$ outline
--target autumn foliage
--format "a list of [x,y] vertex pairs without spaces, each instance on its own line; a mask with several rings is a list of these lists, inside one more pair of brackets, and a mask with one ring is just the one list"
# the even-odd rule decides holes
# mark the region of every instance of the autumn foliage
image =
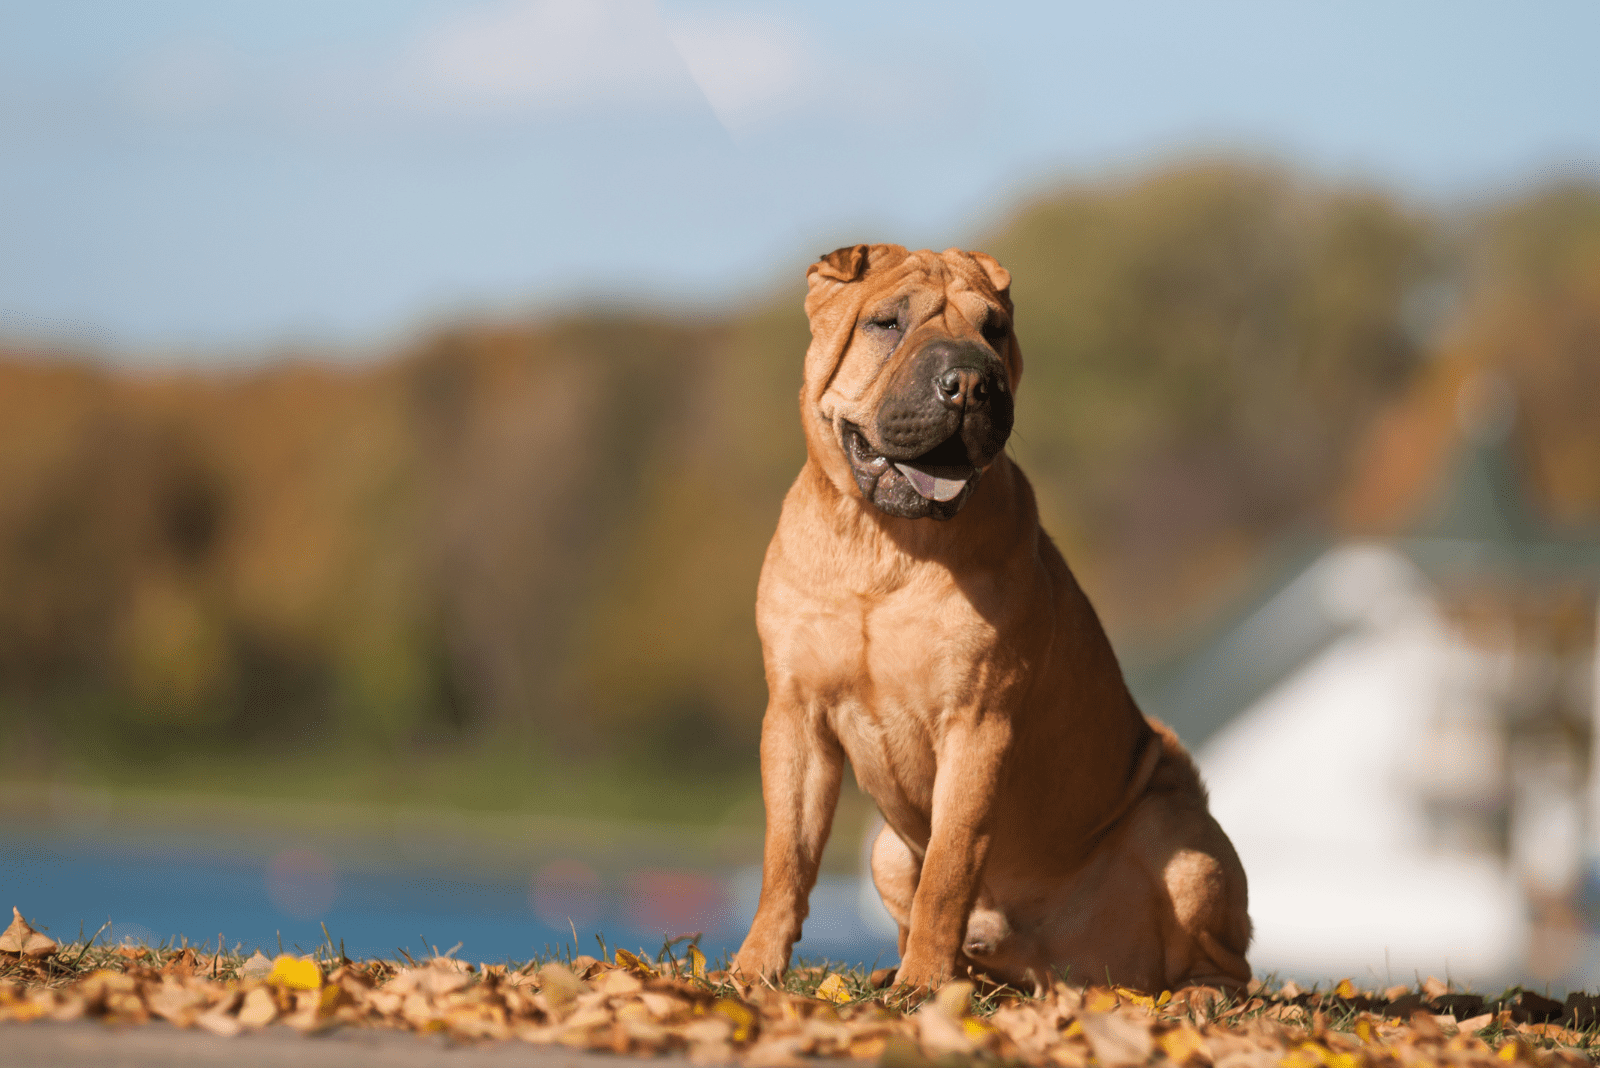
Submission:
[[[151,372],[18,352],[0,361],[0,717],[7,770],[50,775],[77,767],[195,768],[193,757],[261,751],[399,754],[441,745],[480,745],[531,768],[582,759],[686,773],[753,764],[764,687],[749,605],[780,498],[802,457],[794,404],[806,333],[797,285],[762,306],[692,319],[578,313],[541,322],[450,326],[377,361],[341,366],[305,352],[247,369]],[[1175,168],[1128,182],[1068,186],[1024,204],[981,244],[1012,269],[1025,368],[1013,449],[1038,489],[1045,518],[1124,648],[1152,647],[1204,613],[1285,533],[1338,526],[1394,531],[1415,516],[1453,443],[1456,393],[1476,375],[1501,375],[1523,406],[1519,444],[1550,516],[1575,524],[1600,517],[1600,445],[1590,400],[1600,391],[1600,190],[1548,189],[1480,213],[1447,215],[1401,204],[1373,189],[1327,186],[1271,169],[1218,164]]]
[[[1322,991],[1256,981],[1243,996],[1201,987],[1155,994],[1061,982],[1030,992],[965,981],[948,984],[929,999],[890,988],[889,976],[806,965],[792,970],[781,988],[745,984],[717,969],[691,943],[653,956],[618,949],[610,961],[583,956],[477,965],[443,954],[426,961],[349,960],[330,945],[314,955],[242,956],[223,947],[67,946],[31,955],[0,947],[0,1027],[91,1018],[122,1027],[158,1021],[226,1037],[278,1025],[310,1035],[336,1028],[380,1028],[445,1034],[462,1043],[516,1042],[647,1056],[680,1051],[699,1064],[800,1065],[810,1058],[849,1058],[899,1068],[972,1063],[1062,1066],[1231,1065],[1288,1068],[1397,1068],[1402,1065],[1590,1065],[1598,998],[1576,992],[1561,1003],[1515,988],[1493,998],[1462,991],[1436,980],[1362,992],[1347,978]],[[19,915],[5,937],[39,938]]]

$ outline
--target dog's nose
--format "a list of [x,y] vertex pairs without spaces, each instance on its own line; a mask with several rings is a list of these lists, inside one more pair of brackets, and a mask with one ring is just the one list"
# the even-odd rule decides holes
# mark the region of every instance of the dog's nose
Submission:
[[979,369],[970,367],[954,367],[945,370],[935,378],[935,386],[940,399],[946,406],[957,410],[980,406],[987,400],[988,388],[984,375]]

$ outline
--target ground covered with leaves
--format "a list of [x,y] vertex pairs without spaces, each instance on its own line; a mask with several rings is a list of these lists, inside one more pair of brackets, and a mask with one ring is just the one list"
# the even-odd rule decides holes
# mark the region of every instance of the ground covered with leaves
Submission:
[[583,955],[501,964],[472,964],[445,952],[424,960],[350,960],[331,942],[311,955],[242,955],[238,947],[61,945],[28,925],[17,912],[0,939],[0,1028],[37,1020],[98,1019],[113,1025],[138,1025],[157,1018],[227,1037],[274,1025],[312,1034],[339,1027],[384,1028],[443,1034],[465,1043],[511,1041],[647,1056],[679,1052],[698,1064],[798,1065],[813,1057],[870,1060],[891,1068],[949,1068],[963,1064],[1088,1066],[1179,1065],[1188,1068],[1352,1068],[1430,1065],[1589,1066],[1600,1051],[1600,997],[1574,992],[1563,1003],[1516,987],[1494,997],[1454,989],[1440,980],[1365,992],[1346,979],[1325,990],[1257,981],[1242,995],[1202,987],[1150,995],[1122,988],[1075,987],[1062,982],[1037,993],[966,981],[949,984],[929,999],[888,989],[889,974],[815,966],[793,968],[780,988],[738,983],[689,943],[669,944],[653,956],[617,950],[604,959]]

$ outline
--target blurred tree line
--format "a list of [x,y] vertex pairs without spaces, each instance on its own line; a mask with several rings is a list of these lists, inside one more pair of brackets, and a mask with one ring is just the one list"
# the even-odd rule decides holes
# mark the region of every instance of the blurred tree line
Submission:
[[[783,494],[803,458],[794,403],[807,336],[799,279],[764,306],[715,318],[582,314],[539,323],[449,326],[379,364],[340,366],[304,358],[243,370],[148,373],[14,353],[0,369],[0,767],[37,777],[126,763],[177,776],[198,762],[318,754],[400,768],[409,756],[443,750],[493,753],[509,774],[549,774],[573,761],[637,777],[753,775],[764,689],[751,609],[757,572]],[[1037,486],[1046,520],[1124,648],[1157,648],[1241,580],[1268,545],[1298,528],[1404,526],[1449,435],[1451,390],[1471,371],[1494,367],[1514,383],[1526,411],[1523,446],[1552,516],[1577,522],[1600,515],[1600,258],[1600,188],[1555,187],[1469,215],[1408,208],[1377,190],[1323,185],[1277,169],[1217,163],[1172,168],[1128,182],[1066,186],[1022,205],[996,232],[974,241],[1012,269],[1025,371],[1013,451]]]

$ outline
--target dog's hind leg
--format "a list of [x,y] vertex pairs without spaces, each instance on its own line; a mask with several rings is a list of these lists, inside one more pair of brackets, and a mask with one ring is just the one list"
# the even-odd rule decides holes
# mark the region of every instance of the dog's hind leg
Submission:
[[881,829],[871,848],[870,865],[875,885],[888,913],[898,926],[898,951],[904,955],[909,931],[911,909],[921,872],[921,862],[894,830],[885,824]]

